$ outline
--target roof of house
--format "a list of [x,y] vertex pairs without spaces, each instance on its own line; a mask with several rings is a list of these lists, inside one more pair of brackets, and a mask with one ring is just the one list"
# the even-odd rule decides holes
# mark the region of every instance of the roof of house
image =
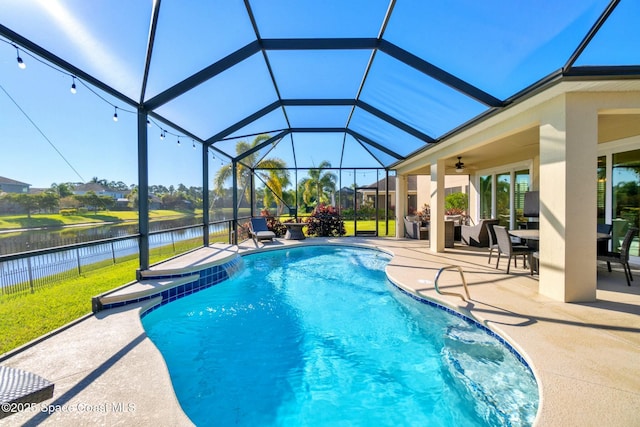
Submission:
[[[386,191],[386,177],[374,183],[361,188],[369,188],[374,189],[377,187],[379,191]],[[417,191],[417,175],[408,175],[407,179],[408,191]],[[396,187],[395,186],[396,181],[395,177],[391,177],[393,178],[389,180],[389,191],[395,191]]]
[[0,184],[6,184],[17,185],[30,186],[31,184],[26,183],[15,180],[8,178],[0,176]]
[[96,183],[87,183],[85,184],[80,184],[75,186],[74,191],[82,191],[86,192],[91,191],[98,193],[99,192],[103,192],[108,191],[110,190],[106,187],[100,184]]

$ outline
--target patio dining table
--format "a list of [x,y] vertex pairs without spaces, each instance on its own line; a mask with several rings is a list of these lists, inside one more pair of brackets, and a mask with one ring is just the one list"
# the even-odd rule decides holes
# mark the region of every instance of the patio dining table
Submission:
[[[538,247],[538,243],[540,236],[539,229],[518,229],[516,230],[509,230],[509,234],[524,240],[535,241],[532,246],[536,248],[536,252],[532,253],[535,259],[539,258]],[[597,232],[597,241],[602,242],[611,239],[611,234]],[[536,271],[538,270],[537,266],[533,267]]]
[[[525,240],[534,240],[539,241],[540,237],[539,233],[539,229],[518,229],[516,230],[509,230],[509,234],[513,236],[518,237]],[[598,232],[597,235],[597,240],[600,241],[607,240],[611,239],[611,235],[606,233],[602,233]]]

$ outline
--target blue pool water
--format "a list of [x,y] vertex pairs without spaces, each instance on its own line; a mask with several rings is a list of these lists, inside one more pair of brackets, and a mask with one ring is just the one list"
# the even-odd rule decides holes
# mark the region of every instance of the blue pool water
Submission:
[[493,335],[470,321],[414,299],[394,287],[386,278],[384,269],[390,258],[379,251],[341,247],[317,246],[265,252],[244,257],[245,268],[229,280],[156,309],[142,318],[148,335],[161,351],[167,363],[177,397],[185,412],[196,425],[297,426],[400,426],[409,425],[442,426],[532,425],[538,405],[538,389],[531,372],[512,351]]

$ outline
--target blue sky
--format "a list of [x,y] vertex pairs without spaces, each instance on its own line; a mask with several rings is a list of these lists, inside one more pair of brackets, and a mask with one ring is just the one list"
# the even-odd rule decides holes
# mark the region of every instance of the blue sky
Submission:
[[[136,119],[131,107],[77,81],[77,94],[70,94],[71,78],[21,51],[27,69],[16,67],[16,50],[4,38],[0,44],[0,175],[39,187],[49,187],[52,183],[88,181],[93,177],[132,184],[137,184],[137,142]],[[561,67],[608,2],[604,0],[522,2],[457,0],[451,15],[451,2],[398,1],[384,38],[473,84],[502,100]],[[0,23],[23,35],[136,100],[139,96],[152,0],[102,0],[3,0],[0,4]],[[216,0],[211,2],[163,0],[148,86],[147,99],[255,39],[242,1]],[[485,107],[384,54],[378,53],[360,99],[435,138],[482,112]],[[204,139],[278,99],[261,54],[256,55],[163,106],[157,111]],[[277,0],[251,2],[262,37],[376,37],[389,2],[382,0],[295,2]],[[365,51],[268,51],[269,58],[283,98],[354,98],[371,52]],[[178,147],[175,131],[160,123],[149,129],[149,184],[201,186],[201,146],[184,137]],[[623,0],[610,21],[579,60],[578,65],[640,64],[640,32],[635,24],[640,18],[640,1]],[[300,167],[315,166],[325,159],[339,167],[343,134],[294,136],[296,161]],[[405,155],[420,147],[422,142],[379,120],[363,110],[355,110],[353,128]],[[288,116],[294,126],[344,126],[350,110],[342,107],[300,109],[292,107]],[[282,128],[287,123],[279,110],[238,131],[235,135]],[[354,167],[372,165],[367,153],[354,141],[347,141],[344,160]],[[271,152],[293,166],[290,138]],[[211,162],[212,176],[221,165],[219,158]],[[235,141],[219,143],[219,147],[232,149]],[[118,122],[113,122],[114,105],[118,106]],[[170,132],[164,140],[159,139],[162,128]]]

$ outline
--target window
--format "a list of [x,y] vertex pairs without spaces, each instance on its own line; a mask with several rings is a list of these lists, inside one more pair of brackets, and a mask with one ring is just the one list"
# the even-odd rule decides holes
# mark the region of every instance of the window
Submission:
[[480,174],[478,186],[479,190],[478,200],[479,214],[480,219],[492,218],[496,218],[500,220],[500,225],[510,228],[515,228],[521,226],[525,226],[529,220],[523,217],[524,198],[524,194],[531,190],[530,177],[530,173],[528,168],[523,168],[521,164],[520,166],[507,167],[488,173]]
[[492,218],[492,184],[493,176],[491,175],[480,176],[480,198],[479,196],[480,204],[480,219],[487,219]]
[[597,171],[598,182],[597,183],[597,223],[602,224],[606,223],[606,199],[607,195],[606,164],[606,156],[599,156],[597,162],[598,162]]
[[515,172],[514,201],[514,207],[516,215],[516,221],[519,225],[528,223],[528,218],[523,217],[524,203],[525,193],[530,191],[529,180],[529,170],[521,170]]

